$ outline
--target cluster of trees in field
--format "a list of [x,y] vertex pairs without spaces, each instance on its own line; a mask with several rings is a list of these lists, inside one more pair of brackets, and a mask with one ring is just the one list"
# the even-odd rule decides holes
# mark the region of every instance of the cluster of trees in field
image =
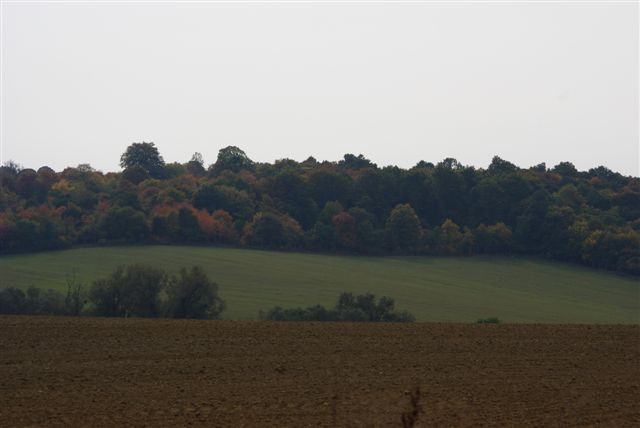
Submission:
[[199,153],[186,163],[166,163],[153,143],[133,143],[121,157],[121,173],[102,173],[85,164],[56,173],[50,168],[22,169],[11,162],[0,168],[0,253],[9,253],[60,248],[78,244],[164,243],[215,244],[285,249],[382,254],[464,255],[519,252],[640,275],[640,178],[626,177],[601,166],[582,173],[567,161],[549,169],[543,164],[524,169],[496,156],[486,170],[467,166],[450,157],[436,164],[421,161],[409,170],[391,166],[380,168],[362,155],[347,154],[338,162],[319,162],[311,157],[301,163],[286,158],[270,163],[255,163],[240,149],[232,146],[221,149],[216,162],[207,167]]
[[[0,314],[45,315],[66,315],[71,316],[88,315],[110,317],[126,317],[206,319],[220,319],[226,305],[218,294],[218,285],[208,277],[201,267],[195,266],[190,269],[182,268],[177,276],[169,276],[164,270],[148,265],[135,264],[116,268],[108,277],[95,280],[89,288],[75,278],[75,274],[67,276],[67,295],[52,289],[44,290],[31,286],[25,291],[11,286],[0,290]],[[334,308],[330,309],[317,305],[304,309],[275,307],[259,314],[259,319],[277,321],[341,321],[364,322],[413,322],[416,318],[409,313],[396,311],[394,299],[384,296],[378,299],[371,293],[356,296],[347,292],[341,293]]]
[[340,293],[334,308],[328,309],[321,305],[317,305],[306,308],[288,308],[284,309],[278,306],[259,314],[259,319],[275,321],[335,321],[362,322],[415,322],[415,317],[407,311],[399,312],[395,310],[395,303],[394,299],[384,296],[377,300],[375,295],[370,293],[355,296],[351,293]]
[[73,315],[73,304],[61,293],[53,289],[42,290],[36,287],[29,287],[25,292],[21,289],[13,287],[8,287],[0,290],[0,314],[18,314],[41,315]]
[[210,280],[202,268],[195,266],[190,269],[182,268],[177,276],[169,276],[161,269],[140,264],[119,267],[106,278],[98,279],[88,288],[72,276],[68,278],[66,296],[52,289],[44,291],[35,287],[28,288],[26,293],[17,288],[11,287],[0,290],[0,314],[61,315],[90,315],[112,317],[154,317],[208,319],[219,319],[225,307],[224,301],[218,296],[218,285]]

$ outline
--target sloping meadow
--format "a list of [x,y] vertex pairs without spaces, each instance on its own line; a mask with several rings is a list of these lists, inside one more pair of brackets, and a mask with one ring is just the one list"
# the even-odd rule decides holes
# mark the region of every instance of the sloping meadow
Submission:
[[154,246],[133,247],[101,247],[0,257],[0,288],[13,286],[25,289],[30,286],[66,291],[66,276],[74,272],[78,280],[90,285],[92,281],[106,276],[119,265],[141,263],[157,266],[176,274],[181,267],[202,266],[209,277],[219,285],[220,295],[227,304],[225,319],[257,319],[259,311],[275,307],[308,307],[319,303],[331,308],[340,292],[368,293],[395,298],[396,308],[411,312],[418,321],[441,322],[475,322],[478,318],[496,317],[505,322],[530,323],[577,323],[640,324],[640,286],[636,279],[583,267],[528,258],[492,257],[457,258],[453,257],[370,257],[323,255],[206,247]]

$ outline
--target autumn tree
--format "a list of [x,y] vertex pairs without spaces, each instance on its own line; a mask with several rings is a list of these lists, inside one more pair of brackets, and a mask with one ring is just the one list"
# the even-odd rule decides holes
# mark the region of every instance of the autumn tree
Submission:
[[107,240],[119,240],[133,242],[138,242],[147,238],[150,230],[143,213],[130,207],[125,207],[121,208],[113,207],[101,218],[99,227]]
[[318,211],[316,204],[310,195],[309,187],[300,174],[290,170],[285,170],[274,177],[267,183],[267,189],[274,202],[279,210],[285,212],[298,221],[304,228],[308,228],[313,225]]
[[318,218],[311,232],[313,241],[317,248],[328,250],[335,249],[339,244],[335,226],[333,222],[333,218],[343,212],[343,206],[337,201],[328,201],[318,216]]
[[376,164],[372,162],[361,154],[357,156],[350,154],[345,154],[342,161],[341,159],[338,163],[338,165],[345,168],[352,169],[377,168]]
[[420,221],[413,208],[408,204],[399,204],[392,210],[386,223],[386,231],[391,248],[403,250],[415,251],[419,246],[422,233]]
[[258,212],[254,217],[251,222],[246,225],[244,229],[244,241],[250,244],[275,248],[290,247],[294,247],[298,245],[302,236],[302,231],[298,223],[293,219],[285,215],[268,212]]
[[346,212],[342,212],[333,216],[332,223],[339,243],[343,248],[350,249],[356,248],[357,240],[356,222],[353,216]]
[[206,170],[204,167],[204,161],[202,156],[199,152],[195,152],[194,154],[186,166],[188,172],[195,176],[203,176],[206,174]]
[[502,253],[509,252],[513,247],[513,241],[511,229],[503,223],[501,222],[488,226],[481,224],[477,227],[474,234],[477,247],[479,252],[484,253]]
[[253,169],[254,163],[246,154],[243,150],[235,146],[227,146],[227,147],[220,149],[218,155],[216,163],[213,166],[213,171],[217,173],[226,170],[237,172],[244,169],[249,170]]
[[491,163],[488,168],[488,172],[492,174],[502,174],[514,172],[518,169],[514,164],[508,161],[504,160],[497,156],[494,156]]
[[440,254],[453,255],[466,255],[471,254],[474,244],[474,238],[472,232],[466,227],[461,230],[459,226],[450,219],[446,219],[441,226],[437,227],[433,233],[432,244],[435,244],[436,252]]
[[318,170],[309,176],[308,183],[310,194],[318,207],[324,207],[327,202],[332,201],[337,201],[344,205],[348,205],[350,201],[353,188],[353,180],[347,174],[323,170]]
[[370,253],[378,251],[382,246],[384,239],[384,229],[376,229],[374,216],[369,212],[363,208],[359,207],[352,207],[348,212],[355,222],[355,235],[356,249],[361,252],[365,252]]
[[134,143],[127,147],[126,151],[121,155],[120,166],[125,169],[137,166],[143,168],[151,176],[155,178],[161,178],[163,175],[164,161],[158,150],[153,142],[142,142],[138,143]]
[[232,186],[205,184],[196,191],[193,197],[193,206],[199,209],[206,209],[211,212],[219,209],[223,209],[237,219],[249,220],[254,213],[254,201],[246,191],[240,190]]

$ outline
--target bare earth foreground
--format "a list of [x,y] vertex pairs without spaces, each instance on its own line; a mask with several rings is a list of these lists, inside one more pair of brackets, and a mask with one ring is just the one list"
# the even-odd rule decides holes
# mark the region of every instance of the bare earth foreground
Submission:
[[12,317],[0,317],[0,426],[54,425],[277,426],[401,426],[401,414],[409,408],[408,391],[419,385],[422,411],[417,426],[576,425],[640,426],[640,326],[535,325],[355,324],[177,321],[132,319]]

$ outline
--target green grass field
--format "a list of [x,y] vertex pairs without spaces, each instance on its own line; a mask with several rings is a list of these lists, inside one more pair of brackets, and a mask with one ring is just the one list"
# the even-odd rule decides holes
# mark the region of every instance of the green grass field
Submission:
[[220,286],[220,293],[227,303],[226,319],[256,319],[259,310],[276,306],[307,306],[317,303],[332,306],[340,291],[359,293],[370,292],[395,298],[397,307],[412,312],[419,321],[452,322],[474,322],[479,318],[495,316],[506,322],[547,323],[640,323],[640,283],[635,279],[578,266],[527,258],[489,257],[460,258],[336,256],[235,249],[169,246],[84,248],[62,251],[0,257],[0,287],[14,286],[25,288],[32,285],[42,288],[66,289],[65,276],[75,269],[79,279],[88,282],[108,274],[118,265],[137,262],[155,265],[173,273],[183,266],[201,265]]

